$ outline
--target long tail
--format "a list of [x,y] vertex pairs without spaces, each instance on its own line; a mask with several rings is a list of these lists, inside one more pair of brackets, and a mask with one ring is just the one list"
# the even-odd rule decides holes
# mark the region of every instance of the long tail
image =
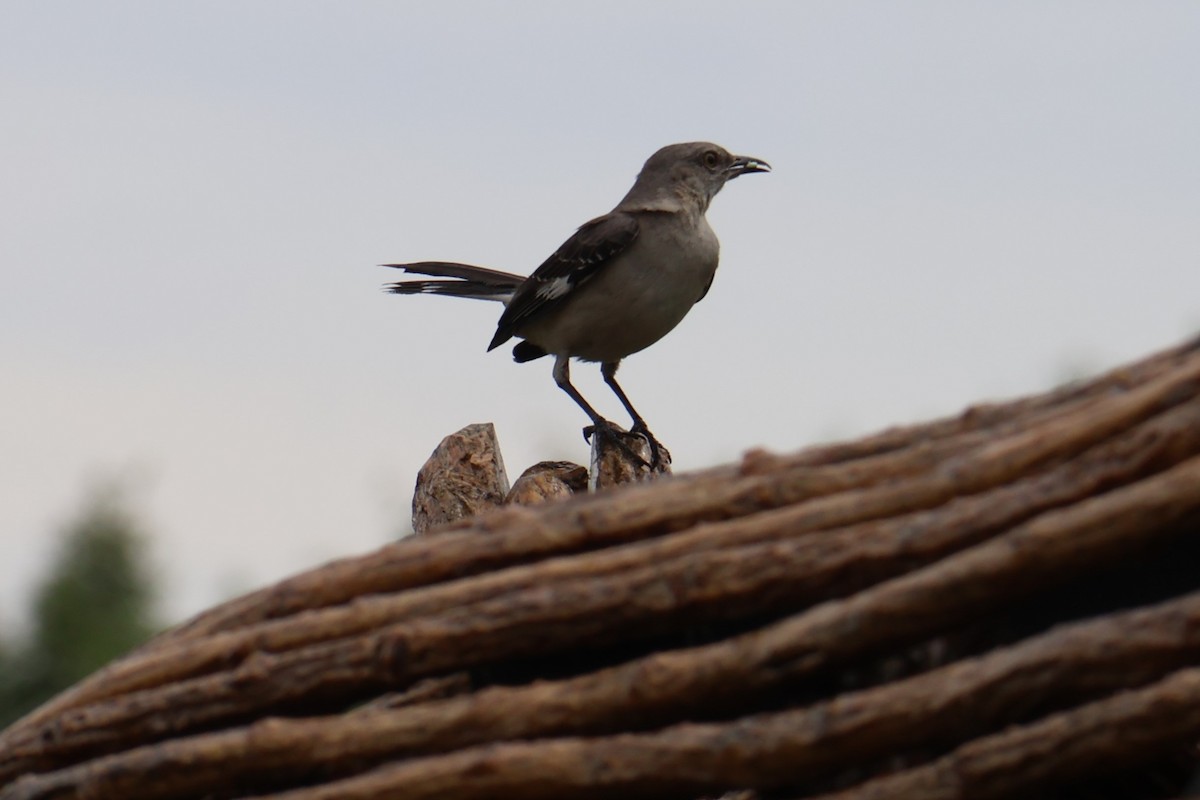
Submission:
[[525,280],[523,276],[455,262],[431,262],[400,264],[386,264],[382,266],[400,269],[407,273],[433,276],[451,280],[416,280],[400,281],[385,285],[386,291],[398,294],[417,294],[426,293],[495,301],[506,303],[510,300],[517,287]]

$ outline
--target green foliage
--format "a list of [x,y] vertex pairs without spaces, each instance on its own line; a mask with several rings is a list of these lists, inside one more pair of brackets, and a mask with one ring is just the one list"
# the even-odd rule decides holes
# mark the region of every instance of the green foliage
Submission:
[[0,643],[0,727],[147,639],[155,629],[153,614],[154,589],[143,561],[145,542],[135,522],[113,490],[95,493],[75,522],[64,531],[57,560],[35,593],[30,639],[21,647]]

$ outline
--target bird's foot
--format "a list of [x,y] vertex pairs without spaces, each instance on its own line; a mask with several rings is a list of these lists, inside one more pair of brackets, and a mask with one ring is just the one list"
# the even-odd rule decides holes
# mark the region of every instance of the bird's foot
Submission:
[[[605,420],[599,420],[593,424],[583,428],[584,440],[590,444],[593,436],[612,443],[629,459],[640,466],[653,469],[652,462],[648,462],[628,445],[624,439],[635,436],[643,439],[643,434],[620,430]],[[652,461],[657,462],[658,457],[656,443],[650,436],[651,445]]]
[[658,469],[662,464],[662,454],[665,449],[657,439],[650,431],[643,420],[637,418],[629,433],[631,435],[638,435],[645,439],[649,447],[651,455],[651,459],[648,466],[652,471]]

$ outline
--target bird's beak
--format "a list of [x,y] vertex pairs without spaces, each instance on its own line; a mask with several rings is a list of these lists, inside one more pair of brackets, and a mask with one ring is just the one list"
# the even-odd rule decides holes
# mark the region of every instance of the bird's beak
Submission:
[[758,172],[767,172],[771,171],[771,166],[764,160],[752,157],[741,156],[737,156],[726,170],[727,180],[732,179],[742,174]]

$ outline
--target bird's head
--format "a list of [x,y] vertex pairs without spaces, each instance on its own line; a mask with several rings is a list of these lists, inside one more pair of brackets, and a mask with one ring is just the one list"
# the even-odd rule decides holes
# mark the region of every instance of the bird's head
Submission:
[[718,145],[706,142],[692,142],[669,145],[658,150],[645,163],[630,194],[659,194],[664,190],[675,196],[700,202],[700,212],[705,211],[712,199],[728,181],[747,173],[771,171],[770,165],[760,158],[733,155]]

